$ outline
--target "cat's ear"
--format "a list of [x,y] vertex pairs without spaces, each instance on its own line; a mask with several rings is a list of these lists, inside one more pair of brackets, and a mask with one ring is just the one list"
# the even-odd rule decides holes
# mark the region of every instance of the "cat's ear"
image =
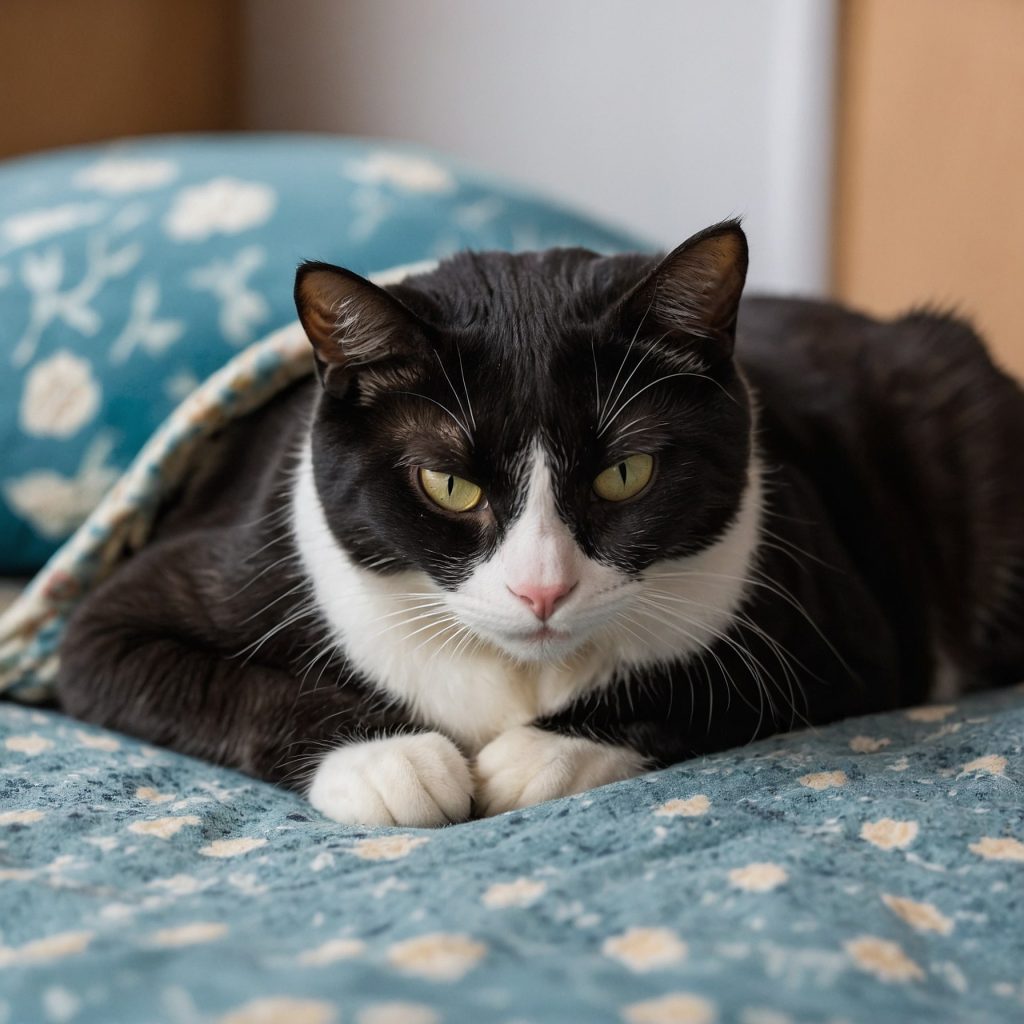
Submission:
[[628,295],[625,301],[626,318],[637,327],[644,326],[648,332],[688,335],[710,343],[723,357],[732,353],[738,309],[748,267],[748,249],[745,235],[737,220],[728,220],[710,227],[694,235],[666,256],[649,276]]
[[295,285],[295,301],[300,321],[313,347],[318,374],[325,390],[339,398],[346,393],[355,377],[361,374],[379,377],[393,374],[425,352],[432,329],[402,303],[380,287],[352,272],[326,263],[306,262],[298,268]]

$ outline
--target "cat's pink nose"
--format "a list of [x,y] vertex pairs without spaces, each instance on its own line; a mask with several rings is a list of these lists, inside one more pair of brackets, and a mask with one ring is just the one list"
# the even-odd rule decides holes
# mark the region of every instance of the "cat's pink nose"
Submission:
[[509,590],[531,609],[538,619],[545,622],[553,614],[557,606],[575,587],[577,583],[560,582],[555,584],[543,586],[527,584],[515,587],[509,586]]

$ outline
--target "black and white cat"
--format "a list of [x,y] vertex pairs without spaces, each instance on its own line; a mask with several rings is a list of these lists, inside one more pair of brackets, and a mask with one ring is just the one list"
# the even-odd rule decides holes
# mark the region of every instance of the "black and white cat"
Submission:
[[921,701],[931,693],[1024,678],[1024,397],[964,324],[924,313],[884,324],[827,304],[767,299],[740,302],[747,262],[746,240],[736,222],[702,231],[662,260],[565,249],[524,255],[464,254],[385,290],[329,264],[308,263],[299,269],[295,298],[319,371],[213,440],[205,464],[164,512],[153,541],[87,598],[72,621],[61,652],[60,699],[72,714],[305,790],[316,809],[341,822],[427,826],[534,804],[787,728]]

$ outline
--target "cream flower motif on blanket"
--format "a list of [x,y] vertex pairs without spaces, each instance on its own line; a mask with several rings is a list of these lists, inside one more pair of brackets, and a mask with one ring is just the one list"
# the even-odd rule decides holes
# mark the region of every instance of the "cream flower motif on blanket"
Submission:
[[173,836],[185,826],[195,826],[201,823],[199,818],[194,815],[181,815],[134,822],[129,825],[128,830],[136,834],[151,836],[166,840]]
[[633,927],[621,934],[607,938],[602,946],[602,952],[605,956],[619,961],[634,972],[642,973],[663,968],[682,961],[687,956],[688,947],[673,930],[657,927]]
[[203,890],[204,884],[196,877],[183,874],[178,874],[170,877],[154,879],[147,884],[153,887],[162,890],[174,896],[182,896],[191,895]]
[[750,864],[746,866],[734,869],[729,872],[729,881],[735,887],[750,892],[765,892],[770,891],[785,883],[788,879],[788,873],[779,865],[769,862]]
[[36,364],[27,375],[19,409],[19,421],[22,431],[32,436],[64,439],[73,436],[95,416],[100,404],[101,390],[89,362],[66,350],[60,350],[50,357]]
[[905,712],[905,717],[912,721],[924,723],[933,723],[942,721],[957,710],[955,705],[927,705],[913,708]]
[[967,763],[963,766],[961,774],[976,773],[982,773],[1004,777],[1007,766],[1007,758],[1001,755],[991,754],[979,757]]
[[545,882],[526,878],[519,878],[514,881],[505,883],[496,883],[490,886],[483,895],[482,900],[483,904],[492,909],[529,906],[545,893],[547,887]]
[[717,1014],[714,1004],[699,996],[688,993],[672,993],[658,998],[632,1004],[623,1008],[622,1013],[623,1020],[629,1024],[712,1024],[716,1020]]
[[861,936],[845,943],[844,948],[858,968],[885,982],[897,982],[920,981],[924,979],[925,975],[921,967],[907,955],[897,943],[872,936]]
[[120,472],[108,462],[114,443],[109,434],[101,434],[89,445],[74,476],[68,477],[49,470],[39,470],[5,481],[2,486],[3,495],[11,509],[41,535],[51,539],[61,539],[69,535],[85,520],[118,478]]
[[266,184],[244,181],[229,177],[221,177],[202,184],[183,189],[176,197],[174,203],[164,219],[164,227],[167,234],[177,242],[202,242],[215,234],[233,235],[261,225],[271,217],[277,203],[275,191]]
[[101,734],[95,734],[87,732],[83,730],[76,730],[75,735],[80,745],[89,749],[97,750],[107,752],[113,752],[120,749],[120,743],[115,737]]
[[685,799],[672,799],[659,806],[654,812],[657,817],[692,817],[701,816],[709,812],[711,803],[707,795],[699,794]]
[[0,812],[0,826],[15,824],[31,824],[37,822],[45,817],[45,811],[34,810],[17,810]]
[[79,170],[72,179],[77,188],[90,189],[112,195],[117,195],[154,189],[169,183],[178,176],[179,168],[174,162],[165,159],[136,157],[108,157]]
[[934,905],[894,896],[890,894],[882,894],[881,900],[890,910],[916,930],[920,932],[935,932],[942,935],[949,935],[955,926],[952,919],[942,914]]
[[890,738],[875,738],[859,735],[852,738],[849,742],[849,747],[853,752],[860,753],[873,753],[878,751],[891,744]]
[[409,855],[413,850],[429,841],[429,837],[400,834],[358,840],[347,852],[363,860],[378,861],[386,861],[400,859]]
[[977,842],[970,844],[969,849],[976,854],[988,860],[1011,861],[1024,862],[1024,843],[1012,837],[984,837]]
[[324,966],[361,955],[365,950],[365,943],[358,939],[346,938],[337,938],[326,941],[319,946],[301,953],[298,957],[298,962],[304,966]]
[[388,959],[392,966],[404,972],[435,981],[457,981],[477,965],[487,952],[487,946],[462,934],[432,933],[393,944],[388,951]]
[[319,1000],[281,996],[277,997],[272,996],[254,999],[216,1019],[218,1024],[333,1024],[338,1018],[337,1010],[332,1004]]
[[172,948],[200,944],[217,940],[225,936],[228,931],[227,925],[220,922],[194,922],[159,930],[151,934],[150,942],[156,946]]
[[24,754],[30,757],[36,756],[52,748],[54,744],[52,740],[33,734],[28,735],[17,735],[8,737],[5,741],[5,748],[11,751]]
[[807,774],[797,779],[801,785],[817,791],[845,786],[849,780],[844,771],[838,770]]
[[93,937],[93,933],[88,931],[60,933],[32,941],[19,947],[11,947],[0,945],[0,967],[26,965],[51,961],[80,953],[86,949]]
[[210,858],[229,858],[242,855],[264,846],[267,842],[266,838],[248,837],[241,837],[233,839],[225,839],[217,840],[199,849],[199,854]]
[[151,803],[158,804],[173,801],[175,798],[173,794],[168,794],[162,793],[151,787],[137,787],[135,794],[135,798]]
[[889,818],[884,818],[877,821],[866,822],[861,826],[860,837],[881,849],[885,850],[906,848],[916,839],[919,829],[918,823],[912,820],[902,821]]
[[447,169],[428,158],[419,155],[381,150],[362,159],[350,161],[346,164],[346,174],[354,180],[373,185],[386,185],[406,191],[432,194],[450,192],[456,188],[455,179]]

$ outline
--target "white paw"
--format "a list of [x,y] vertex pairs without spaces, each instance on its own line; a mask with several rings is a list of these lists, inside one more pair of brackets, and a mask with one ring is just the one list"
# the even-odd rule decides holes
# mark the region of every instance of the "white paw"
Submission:
[[563,736],[531,726],[520,726],[501,734],[479,752],[475,764],[477,811],[488,816],[554,799],[641,774],[644,770],[643,757],[629,748],[600,743],[583,738]]
[[348,824],[432,827],[467,819],[470,813],[473,785],[470,771],[465,759],[452,741],[438,732],[396,736],[345,745],[327,754],[317,768],[308,792],[308,800],[314,808],[331,819]]

